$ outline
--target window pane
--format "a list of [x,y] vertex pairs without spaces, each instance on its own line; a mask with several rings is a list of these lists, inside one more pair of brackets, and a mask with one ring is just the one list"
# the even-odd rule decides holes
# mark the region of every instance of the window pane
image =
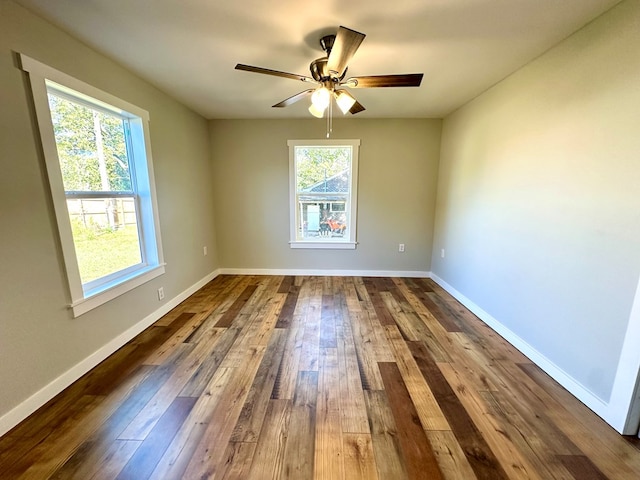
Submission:
[[[301,220],[299,227],[299,238],[305,240],[344,237],[346,231],[348,226],[348,219],[344,211],[332,211],[331,206],[340,203],[335,201],[335,197],[328,198],[308,197],[300,196],[298,200],[299,217]],[[343,206],[347,200],[342,200]]]
[[141,263],[142,261],[139,238],[135,202],[133,197],[77,199],[67,199],[67,205],[71,223],[74,242],[81,278],[83,284]]
[[[126,120],[120,117],[49,91],[48,97],[64,189],[68,192],[132,192],[126,136]],[[135,197],[107,198],[67,198],[67,204],[82,285],[141,263],[142,259],[135,206]]]
[[343,238],[348,229],[349,219],[347,215],[351,180],[351,160],[352,148],[348,146],[300,146],[295,149],[296,161],[296,181],[298,213],[297,237],[301,240],[324,240],[330,238]]
[[125,131],[125,120],[122,118],[68,99],[49,92],[49,102],[61,171],[65,191],[132,191]]
[[350,184],[351,158],[351,146],[317,147],[296,147],[296,188],[298,192],[333,192],[348,193]]

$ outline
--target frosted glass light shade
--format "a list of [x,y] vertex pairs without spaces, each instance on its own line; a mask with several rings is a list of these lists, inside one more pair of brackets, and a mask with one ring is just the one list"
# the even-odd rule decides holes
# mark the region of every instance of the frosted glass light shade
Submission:
[[318,108],[312,103],[308,110],[313,115],[318,118],[322,118],[324,114],[324,110],[326,109],[322,109]]
[[354,105],[356,101],[354,97],[350,95],[347,91],[343,90],[339,90],[334,93],[336,101],[338,106],[342,112],[344,114],[348,113],[352,106]]
[[312,104],[318,109],[324,111],[328,106],[331,99],[331,95],[328,89],[324,87],[321,87],[314,91],[312,95],[311,100]]

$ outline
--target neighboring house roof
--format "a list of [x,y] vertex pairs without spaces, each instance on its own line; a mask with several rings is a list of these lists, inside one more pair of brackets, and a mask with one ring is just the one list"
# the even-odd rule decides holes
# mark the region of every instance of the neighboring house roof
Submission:
[[315,184],[304,190],[304,192],[323,193],[348,193],[349,189],[349,170],[345,168],[345,170],[323,180]]

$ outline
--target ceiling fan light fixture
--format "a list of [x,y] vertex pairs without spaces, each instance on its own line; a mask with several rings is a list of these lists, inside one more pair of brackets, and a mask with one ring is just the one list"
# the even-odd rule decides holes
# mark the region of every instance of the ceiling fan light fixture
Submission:
[[304,99],[311,97],[311,105],[308,111],[317,118],[322,118],[327,110],[327,134],[331,132],[334,100],[343,113],[354,115],[364,111],[365,107],[344,89],[337,89],[338,87],[359,88],[406,87],[419,87],[423,77],[423,73],[360,76],[345,79],[349,63],[365,38],[364,34],[340,25],[336,35],[326,35],[320,39],[320,44],[326,55],[311,62],[310,67],[311,77],[282,71],[242,64],[237,64],[235,68],[239,70],[290,79],[315,84],[315,87],[298,93],[274,105],[274,108],[286,107]]
[[343,114],[347,114],[355,103],[356,99],[350,94],[344,90],[336,90],[334,94],[336,102]]
[[324,115],[324,111],[326,108],[321,109],[317,107],[312,103],[308,110],[313,115],[318,118],[322,118]]
[[326,87],[322,86],[315,90],[312,95],[311,100],[313,106],[318,110],[324,111],[328,107],[331,100],[331,94]]

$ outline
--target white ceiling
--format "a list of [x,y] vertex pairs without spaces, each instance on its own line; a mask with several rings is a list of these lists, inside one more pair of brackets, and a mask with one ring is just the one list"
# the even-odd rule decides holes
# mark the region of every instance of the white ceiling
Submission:
[[236,62],[309,76],[309,62],[324,55],[317,42],[323,34],[333,33],[342,25],[366,34],[366,38],[350,63],[348,76],[425,72],[420,88],[359,89],[351,91],[366,108],[358,117],[443,117],[542,53],[618,2],[614,0],[329,0],[321,1],[285,0],[15,0],[131,70],[207,118],[275,118],[310,117],[305,100],[284,109],[270,108],[275,103],[310,87],[303,82],[235,70]]

